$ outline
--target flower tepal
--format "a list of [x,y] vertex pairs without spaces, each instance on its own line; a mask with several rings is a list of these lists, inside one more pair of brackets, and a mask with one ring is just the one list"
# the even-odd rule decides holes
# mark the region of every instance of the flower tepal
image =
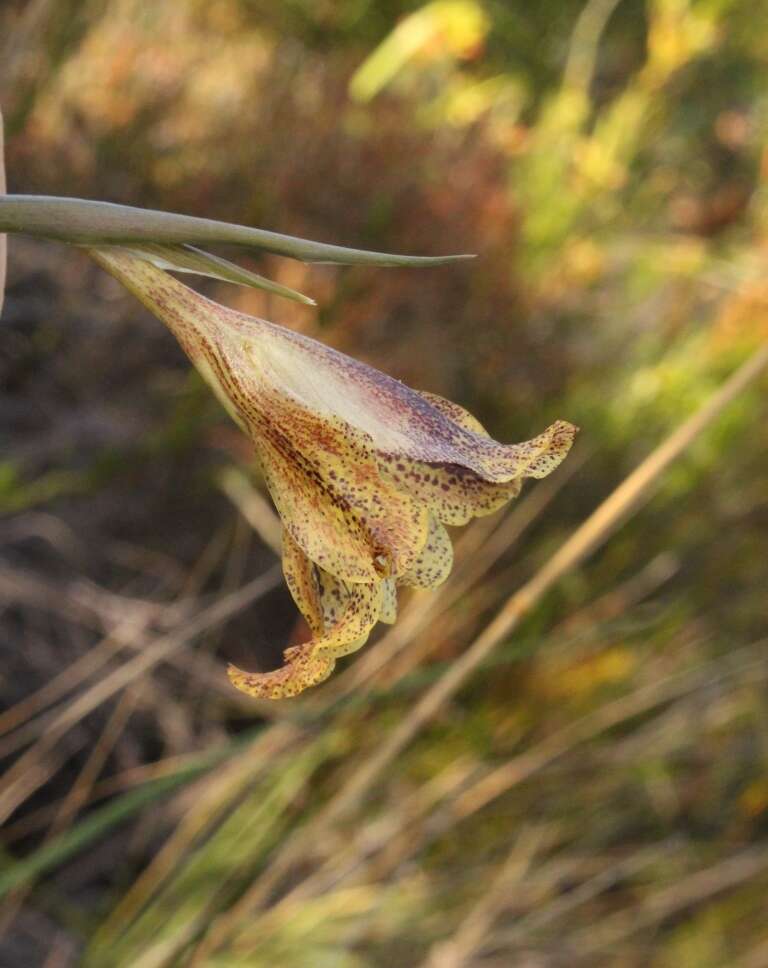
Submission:
[[224,307],[196,293],[154,265],[118,247],[91,249],[91,255],[166,323],[238,424],[251,438],[269,490],[284,526],[283,567],[289,590],[313,633],[306,643],[285,650],[283,667],[263,674],[229,667],[233,685],[255,697],[279,699],[295,695],[329,677],[338,658],[362,647],[377,621],[395,621],[397,585],[435,588],[449,575],[453,552],[445,525],[465,524],[471,517],[491,513],[519,493],[524,477],[545,477],[563,460],[570,448],[577,428],[560,420],[532,440],[507,446],[497,442],[461,407],[433,394],[420,393],[381,372],[296,332]]

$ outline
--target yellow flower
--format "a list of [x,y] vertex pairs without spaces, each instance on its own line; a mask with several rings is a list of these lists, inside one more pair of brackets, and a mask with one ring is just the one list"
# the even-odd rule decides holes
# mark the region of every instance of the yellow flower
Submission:
[[236,687],[258,698],[286,698],[328,678],[337,658],[361,648],[377,621],[393,622],[396,615],[396,585],[435,588],[448,576],[452,562],[452,547],[445,525],[464,525],[472,516],[488,514],[518,494],[524,477],[543,478],[563,460],[572,443],[576,428],[560,420],[532,440],[505,446],[491,439],[479,423],[462,408],[436,395],[419,392],[380,372],[303,335],[216,304],[193,291],[157,267],[118,247],[91,249],[91,255],[169,326],[190,358],[253,443],[271,496],[284,525],[283,568],[289,590],[313,632],[309,642],[285,650],[285,665],[268,673],[250,673],[230,666],[229,677]]

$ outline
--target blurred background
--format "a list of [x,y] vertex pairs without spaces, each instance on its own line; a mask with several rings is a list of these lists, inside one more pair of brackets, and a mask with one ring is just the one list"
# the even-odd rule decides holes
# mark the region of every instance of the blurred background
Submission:
[[5,117],[9,191],[83,196],[186,212],[352,246],[413,253],[478,252],[475,262],[428,271],[341,269],[239,254],[240,262],[318,299],[317,312],[255,291],[202,283],[214,298],[322,339],[414,385],[462,402],[502,441],[527,439],[559,416],[581,425],[578,447],[555,476],[530,486],[510,509],[456,533],[455,573],[441,591],[401,597],[401,617],[316,691],[279,705],[252,702],[227,685],[225,661],[267,669],[305,632],[279,573],[279,532],[245,442],[160,324],[76,250],[16,236],[10,240],[8,290],[0,334],[0,714],[1,966],[369,968],[375,966],[768,967],[767,428],[764,379],[741,395],[666,474],[651,499],[592,556],[550,591],[375,776],[363,771],[428,689],[435,687],[513,593],[550,558],[594,508],[768,337],[768,1],[756,0],[290,0],[5,0],[0,9],[0,99]]

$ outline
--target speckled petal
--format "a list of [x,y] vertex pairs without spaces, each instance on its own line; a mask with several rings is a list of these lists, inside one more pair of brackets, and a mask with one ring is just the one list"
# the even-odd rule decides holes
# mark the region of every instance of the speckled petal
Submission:
[[[561,420],[535,440],[516,445],[502,445],[445,412],[445,406],[383,373],[306,336],[222,306],[199,295],[158,268],[117,249],[95,250],[92,255],[170,327],[195,363],[204,356],[213,366],[234,408],[245,418],[254,413],[270,418],[268,393],[269,388],[301,405],[306,412],[338,418],[341,423],[364,433],[380,453],[403,456],[426,463],[457,464],[474,471],[486,480],[503,483],[521,475],[521,464],[526,463],[528,476],[544,476],[560,461],[572,443],[575,428]],[[534,454],[546,437],[546,453]]]
[[266,673],[250,673],[230,664],[227,670],[228,677],[232,685],[242,692],[259,699],[279,699],[292,698],[305,690],[322,682],[329,677],[335,666],[334,658],[316,654],[307,648],[302,654],[295,656],[293,660],[280,668]]
[[289,379],[269,353],[269,335],[275,326],[216,307],[226,314],[225,325],[213,326],[204,338],[191,339],[183,324],[191,317],[197,334],[202,334],[204,323],[186,307],[182,321],[175,320],[175,332],[204,376],[254,443],[270,493],[288,531],[309,557],[324,569],[348,581],[370,582],[386,575],[400,575],[412,565],[427,536],[427,511],[410,495],[381,478],[372,441],[366,434],[329,413],[312,412],[280,381]]
[[510,480],[499,482],[489,480],[472,470],[457,464],[430,464],[401,457],[379,454],[381,473],[396,485],[427,505],[435,516],[445,524],[463,525],[472,517],[490,514],[518,495],[525,477],[543,477],[557,467],[567,454],[573,440],[575,428],[563,422],[557,422],[536,438],[520,444],[508,445],[508,470],[515,470]]
[[[314,637],[318,639],[341,623],[352,605],[351,596],[356,586],[345,582],[325,571],[310,560],[298,544],[285,531],[283,539],[283,570],[287,585],[296,603],[309,625]],[[381,588],[394,586],[394,579],[385,579]]]
[[282,567],[287,586],[297,606],[306,620],[314,636],[320,637],[326,629],[321,593],[321,588],[316,568],[290,534],[286,531],[283,535],[282,548]]
[[381,463],[382,475],[389,478],[397,486],[427,506],[434,517],[446,524],[458,526],[465,524],[473,517],[490,514],[518,495],[522,485],[521,477],[502,484],[485,481],[474,472],[459,465],[432,465],[405,459],[391,460],[382,456]]
[[317,566],[316,571],[320,597],[324,630],[330,629],[337,625],[343,618],[349,606],[349,585]]
[[[504,445],[492,440],[469,414],[434,395],[419,393],[385,374],[298,333],[256,320],[259,330],[258,340],[254,340],[261,365],[269,368],[270,379],[311,412],[335,416],[345,424],[366,434],[380,453],[404,456],[427,463],[456,464],[474,471],[486,480],[499,483],[508,482],[521,474],[521,465],[526,465],[528,476],[544,476],[559,462],[544,458],[544,454],[564,456],[572,442],[575,428],[565,422],[558,422],[533,441],[514,445]],[[245,330],[247,317],[237,319],[237,326]]]
[[[99,262],[115,275],[172,329],[193,361],[198,364],[240,422],[256,437],[277,418],[274,407],[282,401],[293,405],[295,414],[310,414],[349,435],[355,431],[390,462],[405,458],[431,465],[464,467],[490,483],[505,483],[521,476],[544,477],[562,460],[571,445],[576,428],[561,420],[530,442],[505,446],[491,439],[465,411],[434,395],[422,394],[383,373],[300,334],[213,303],[155,267],[116,249],[94,253]],[[290,420],[282,420],[283,431],[291,440],[298,430]]]
[[[457,526],[465,524],[473,517],[492,513],[519,494],[522,482],[520,478],[504,484],[488,482],[473,472],[459,465],[429,465],[419,462],[412,462],[405,472],[409,475],[406,489],[426,502],[436,517],[444,523]],[[468,411],[454,402],[428,391],[418,391],[428,402],[459,426],[485,437],[490,436],[481,423]],[[417,481],[413,475],[420,476]]]
[[520,476],[540,479],[548,475],[560,465],[571,449],[577,430],[575,426],[565,421],[557,421],[536,437],[526,442],[505,446],[506,455],[506,468],[502,473],[510,475],[510,479]]
[[427,538],[427,511],[418,500],[382,477],[373,451],[365,436],[335,419],[311,414],[289,400],[274,399],[269,425],[260,420],[252,434],[270,492],[288,530],[313,561],[329,572],[348,581],[370,581],[408,571]]
[[382,602],[379,620],[387,624],[392,624],[396,623],[398,606],[396,581],[393,579],[386,579],[382,581]]
[[289,698],[322,681],[330,675],[338,658],[356,651],[364,644],[381,611],[382,597],[381,581],[373,584],[356,584],[349,586],[344,614],[338,622],[324,634],[305,643],[284,650],[285,665],[278,669],[264,673],[247,672],[230,664],[228,671],[229,679],[236,688],[254,697],[274,699]]
[[450,538],[443,524],[434,517],[430,517],[430,529],[428,538],[419,558],[411,570],[398,581],[401,584],[423,589],[434,589],[443,583],[450,573],[453,562],[453,550]]
[[[366,641],[371,630],[378,620],[381,611],[382,595],[381,581],[373,584],[354,584],[347,586],[348,594],[344,614],[337,624],[331,627],[323,637],[311,643],[316,652],[337,657],[353,651]],[[285,654],[289,658],[293,650],[289,649]],[[354,643],[358,643],[354,649],[349,647]]]
[[265,437],[255,440],[256,450],[269,491],[286,529],[293,539],[312,560],[325,569],[352,581],[373,582],[379,577],[374,561],[376,552],[370,536],[360,522],[349,514],[348,507],[332,492],[306,457],[294,450],[290,442],[284,439],[278,444]]
[[476,417],[458,404],[439,395],[428,391],[419,390],[418,393],[430,404],[440,411],[452,421],[465,429],[486,437],[490,437],[487,431]]

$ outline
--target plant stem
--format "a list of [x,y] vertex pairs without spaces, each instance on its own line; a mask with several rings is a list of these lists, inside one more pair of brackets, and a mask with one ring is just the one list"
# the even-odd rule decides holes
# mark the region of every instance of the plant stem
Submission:
[[53,196],[10,195],[0,198],[0,231],[21,232],[61,241],[83,245],[142,243],[199,244],[221,243],[248,246],[307,262],[414,267],[434,266],[474,257],[470,255],[423,257],[371,252],[305,240],[250,227],[162,211],[144,209],[98,201]]

